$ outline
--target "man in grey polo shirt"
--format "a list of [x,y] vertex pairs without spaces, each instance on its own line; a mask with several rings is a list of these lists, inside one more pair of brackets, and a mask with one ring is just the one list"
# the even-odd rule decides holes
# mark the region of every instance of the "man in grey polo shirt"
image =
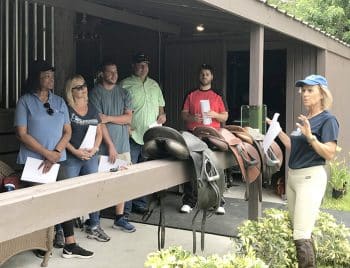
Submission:
[[[125,90],[120,86],[116,84],[118,79],[118,73],[116,64],[112,62],[105,62],[102,66],[102,75],[101,80],[90,93],[89,99],[99,111],[102,123],[103,142],[101,145],[101,149],[100,154],[109,156],[109,162],[114,163],[117,159],[121,159],[131,163],[128,126],[131,122],[132,117],[131,98],[129,92]],[[122,230],[126,232],[133,232],[136,230],[134,226],[128,222],[127,218],[124,215],[124,203],[116,205],[115,214],[116,212],[113,228]]]

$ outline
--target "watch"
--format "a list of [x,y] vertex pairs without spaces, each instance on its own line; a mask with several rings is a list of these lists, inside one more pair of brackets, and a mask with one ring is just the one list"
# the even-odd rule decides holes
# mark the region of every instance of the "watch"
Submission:
[[313,143],[312,142],[317,140],[316,136],[314,135],[313,135],[309,138],[307,138],[307,140],[309,143]]

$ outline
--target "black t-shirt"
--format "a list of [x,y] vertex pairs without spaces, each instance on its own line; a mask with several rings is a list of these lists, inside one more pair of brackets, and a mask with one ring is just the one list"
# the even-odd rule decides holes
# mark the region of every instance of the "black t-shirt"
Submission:
[[88,111],[86,115],[82,116],[78,114],[77,113],[73,108],[69,106],[69,115],[71,123],[72,130],[72,134],[70,142],[75,148],[79,148],[82,142],[89,127],[89,125],[98,125],[101,121],[97,110],[93,104],[89,103],[88,106]]
[[[296,129],[298,130],[293,131],[290,136],[291,140],[291,151],[289,161],[289,167],[293,169],[298,169],[320,165],[325,165],[325,159],[318,154],[308,142],[305,136],[301,133],[300,129]],[[339,124],[336,118],[331,114],[327,111],[324,111],[319,114],[313,117],[309,120],[311,128],[312,134],[316,136],[319,141],[323,143],[334,141],[336,142],[338,137],[339,129]]]

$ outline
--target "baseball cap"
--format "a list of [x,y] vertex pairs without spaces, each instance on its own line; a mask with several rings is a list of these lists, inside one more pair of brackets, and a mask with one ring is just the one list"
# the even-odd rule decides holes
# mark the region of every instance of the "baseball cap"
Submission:
[[133,63],[139,63],[144,62],[148,63],[150,62],[148,57],[145,53],[141,52],[137,52],[139,53],[134,54],[132,58]]
[[47,61],[43,60],[34,60],[32,64],[31,69],[34,73],[38,73],[48,71],[48,70],[55,71],[55,68],[50,64]]
[[300,80],[296,81],[295,86],[297,87],[301,87],[305,85],[319,85],[328,87],[328,83],[325,77],[318,75],[313,74],[308,76],[303,80]]

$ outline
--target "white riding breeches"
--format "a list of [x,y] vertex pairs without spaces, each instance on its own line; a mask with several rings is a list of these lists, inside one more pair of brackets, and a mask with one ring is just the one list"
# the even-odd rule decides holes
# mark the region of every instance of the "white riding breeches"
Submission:
[[326,189],[327,181],[327,174],[324,166],[316,166],[300,169],[289,169],[286,190],[289,212],[292,220],[293,228],[293,240],[306,239],[310,239],[318,214],[321,203]]

